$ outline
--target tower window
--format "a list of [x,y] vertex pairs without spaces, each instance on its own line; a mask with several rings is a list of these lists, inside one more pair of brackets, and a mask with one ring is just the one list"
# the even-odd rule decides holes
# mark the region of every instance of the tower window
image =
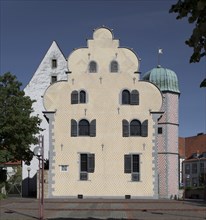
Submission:
[[162,134],[163,132],[162,127],[158,127],[158,134]]
[[52,59],[52,68],[57,68],[57,59]]

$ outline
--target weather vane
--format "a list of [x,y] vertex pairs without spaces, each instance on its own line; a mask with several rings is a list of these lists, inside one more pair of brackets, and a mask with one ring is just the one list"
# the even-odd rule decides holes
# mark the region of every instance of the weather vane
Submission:
[[160,55],[163,54],[163,50],[164,49],[160,48],[158,50],[158,66],[162,66],[160,64]]

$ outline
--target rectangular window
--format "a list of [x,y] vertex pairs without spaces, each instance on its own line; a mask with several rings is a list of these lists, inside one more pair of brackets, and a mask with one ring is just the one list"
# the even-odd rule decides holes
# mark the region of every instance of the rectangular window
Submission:
[[198,182],[198,180],[195,176],[193,179],[192,177],[192,186],[196,187]]
[[185,164],[185,174],[190,174],[190,164]]
[[200,165],[200,173],[204,173],[204,162],[201,162]]
[[67,172],[68,170],[68,165],[60,165],[60,171],[63,172]]
[[158,134],[162,134],[162,127],[158,127]]
[[192,173],[195,174],[197,173],[197,163],[193,163],[192,166]]
[[140,158],[139,154],[128,154],[130,155],[125,155],[124,158],[124,163],[125,163],[124,167],[125,173],[131,173],[131,180],[134,181],[140,181]]
[[186,181],[185,185],[186,183],[186,187],[189,187],[190,185],[190,179],[188,178],[187,177]]
[[80,180],[88,180],[88,173],[93,173],[95,168],[95,155],[93,154],[80,154]]
[[57,80],[57,76],[51,76],[51,82],[52,84],[56,82]]
[[52,59],[52,68],[57,68],[57,60],[56,59]]

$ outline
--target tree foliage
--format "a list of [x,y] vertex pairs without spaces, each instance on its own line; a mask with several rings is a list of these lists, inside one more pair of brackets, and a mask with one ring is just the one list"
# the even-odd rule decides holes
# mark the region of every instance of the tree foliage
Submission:
[[35,135],[38,134],[41,129],[40,127],[41,119],[37,116],[30,116],[33,111],[32,106],[33,102],[20,88],[22,84],[18,82],[16,77],[10,73],[6,73],[2,76],[0,76],[0,163],[4,163],[10,161],[15,161],[22,160],[29,164],[33,156],[33,152],[29,149],[31,144],[37,144],[38,140]]
[[184,42],[188,45],[188,46],[193,48],[193,53],[191,57],[190,58],[190,63],[197,62],[199,62],[202,57],[206,55],[206,0],[178,0],[177,4],[172,5],[169,12],[172,13],[178,13],[176,19],[181,19],[185,17],[188,17],[188,22],[190,23],[194,23],[195,25],[193,32],[189,39]]

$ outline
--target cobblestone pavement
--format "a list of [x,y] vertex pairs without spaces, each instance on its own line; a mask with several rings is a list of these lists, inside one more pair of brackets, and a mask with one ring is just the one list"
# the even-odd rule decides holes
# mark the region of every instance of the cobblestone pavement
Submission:
[[[44,219],[53,220],[80,219],[126,219],[149,220],[197,220],[206,219],[206,203],[202,201],[193,201],[157,200],[136,200],[100,199],[45,199],[44,212]],[[38,209],[38,199],[14,198],[8,198],[0,201],[0,220],[31,220],[38,219],[39,214]]]

